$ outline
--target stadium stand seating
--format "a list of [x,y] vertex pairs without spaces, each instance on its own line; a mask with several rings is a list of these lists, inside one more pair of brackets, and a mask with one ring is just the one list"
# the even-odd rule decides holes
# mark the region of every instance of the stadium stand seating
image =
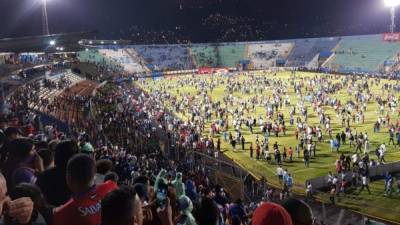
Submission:
[[97,65],[106,65],[112,67],[116,66],[112,60],[106,57],[105,57],[101,54],[100,54],[98,50],[89,50],[87,51],[81,51],[77,53],[77,58],[82,62],[86,62],[93,63]]
[[286,59],[288,55],[293,47],[293,43],[256,43],[254,44],[250,44],[248,47],[248,56],[250,59],[255,69],[264,69],[271,66],[275,66],[276,60],[279,59]]
[[336,46],[339,41],[339,38],[319,38],[317,39],[299,39],[295,41],[295,45],[290,54],[288,58],[287,66],[300,67],[305,66],[312,60],[313,60],[316,55],[322,53],[320,52],[325,52],[330,51]]
[[207,66],[212,67],[216,67],[218,64],[218,50],[217,46],[213,46],[204,44],[205,45],[200,45],[192,46],[191,51],[196,63],[197,68],[198,67],[205,67]]
[[145,70],[142,65],[127,53],[125,49],[100,49],[98,52],[106,57],[110,58],[123,67],[125,71],[129,72],[130,73],[140,73],[145,71]]
[[[34,90],[40,92],[38,93],[39,99],[48,99],[50,103],[57,96],[67,87],[63,88],[62,88],[57,85],[57,88],[53,88],[47,87],[44,86],[44,80],[40,80],[41,85],[40,83],[41,88],[38,90]],[[59,83],[61,79],[64,79],[64,81],[68,81],[69,85],[67,86],[71,86],[83,80],[84,79],[73,73],[67,72],[68,73],[64,73],[57,75],[48,77],[47,80],[48,81],[52,83],[57,84]],[[40,111],[46,111],[46,105],[41,102],[31,101],[29,104],[29,108]]]
[[170,70],[184,70],[193,68],[193,64],[187,48],[183,46],[179,45],[154,45],[146,46],[143,45],[139,46],[134,46],[134,48],[144,59],[147,65],[152,65],[148,66],[153,70],[157,71]]
[[326,65],[332,69],[341,72],[377,72],[383,64],[385,60],[392,59],[396,54],[400,52],[400,45],[395,42],[384,42],[381,35],[366,35],[364,36],[355,36],[343,37],[339,45],[335,50],[335,55]]
[[225,44],[218,47],[218,52],[219,60],[218,65],[222,67],[235,67],[238,63],[239,61],[244,59],[245,57],[245,44]]

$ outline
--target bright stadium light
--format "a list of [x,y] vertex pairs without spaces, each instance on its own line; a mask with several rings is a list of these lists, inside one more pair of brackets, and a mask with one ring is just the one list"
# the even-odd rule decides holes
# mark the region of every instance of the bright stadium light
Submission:
[[391,21],[390,30],[391,33],[394,33],[396,25],[395,24],[395,8],[400,5],[400,0],[384,0],[384,4],[388,7],[390,8]]
[[384,4],[388,7],[396,7],[400,5],[400,0],[384,0]]
[[56,44],[55,40],[52,40],[48,43],[52,46],[54,46]]

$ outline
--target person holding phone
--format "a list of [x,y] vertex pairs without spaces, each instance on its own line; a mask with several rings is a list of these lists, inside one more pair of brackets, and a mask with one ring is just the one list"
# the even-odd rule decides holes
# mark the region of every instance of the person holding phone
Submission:
[[6,194],[8,192],[6,180],[4,176],[0,172],[0,215],[1,219],[0,220],[0,224],[3,224],[3,217],[6,216],[16,221],[20,224],[26,224],[30,222],[34,206],[33,201],[28,197],[17,198],[13,200]]

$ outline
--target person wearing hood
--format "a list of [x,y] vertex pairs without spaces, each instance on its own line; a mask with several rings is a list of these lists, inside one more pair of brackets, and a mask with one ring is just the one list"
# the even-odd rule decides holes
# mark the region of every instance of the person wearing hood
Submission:
[[179,221],[178,219],[178,224],[187,225],[197,225],[196,221],[192,214],[193,209],[193,205],[191,199],[186,196],[182,195],[184,196],[180,196],[178,200],[178,209],[181,214]]
[[294,225],[291,218],[290,214],[281,206],[277,204],[268,202],[264,203],[262,203],[255,211],[252,218],[252,225]]
[[185,195],[185,186],[183,182],[182,181],[182,173],[178,172],[180,173],[177,173],[175,178],[172,182],[172,184],[174,187],[176,191],[176,194],[178,200],[180,197]]

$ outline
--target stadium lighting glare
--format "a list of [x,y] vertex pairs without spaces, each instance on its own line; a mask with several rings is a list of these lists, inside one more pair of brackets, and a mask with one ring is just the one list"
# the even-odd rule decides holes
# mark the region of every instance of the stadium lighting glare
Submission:
[[394,33],[396,27],[395,22],[395,8],[400,5],[400,0],[384,0],[384,4],[388,7],[390,8],[391,23],[390,28],[390,32],[393,33]]
[[59,48],[60,51],[64,51],[64,48],[62,47]]
[[92,45],[94,43],[91,41],[89,41],[89,44]]
[[113,44],[116,45],[118,43],[115,41],[113,41]]
[[101,41],[102,46],[104,43],[104,41]]
[[43,35],[48,35],[50,34],[49,29],[48,21],[47,8],[47,4],[48,0],[42,0],[42,29]]
[[57,43],[53,40],[52,40],[48,43],[52,46],[53,46]]
[[384,0],[384,3],[386,7],[396,7],[400,5],[400,0]]

